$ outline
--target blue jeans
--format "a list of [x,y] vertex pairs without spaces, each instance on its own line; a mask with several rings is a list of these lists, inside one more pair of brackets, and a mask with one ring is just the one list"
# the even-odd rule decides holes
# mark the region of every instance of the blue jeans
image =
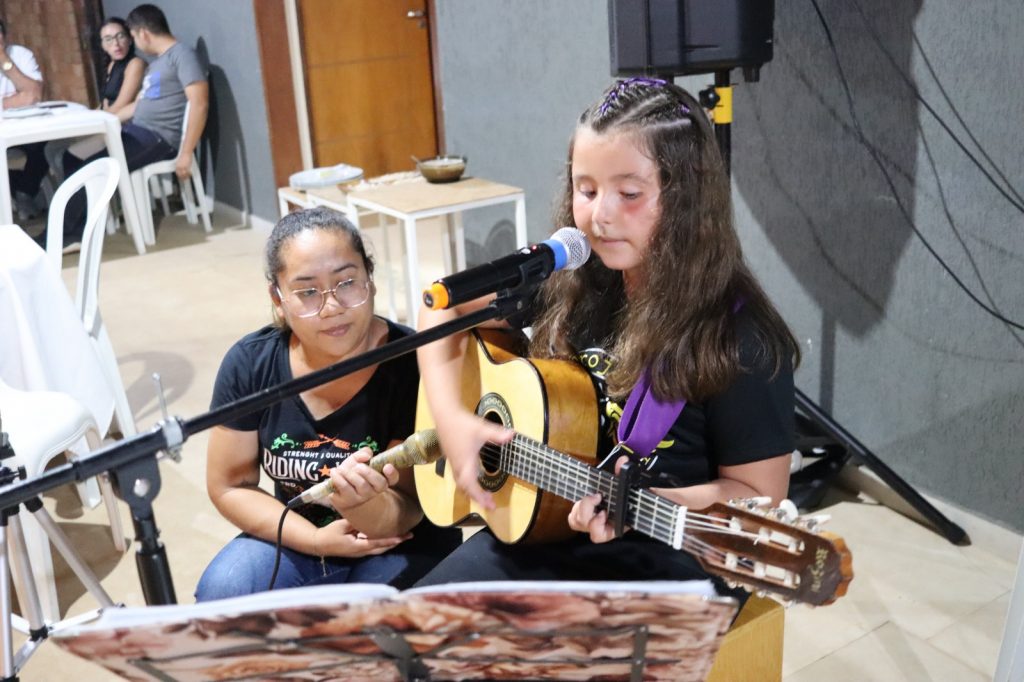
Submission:
[[[352,583],[381,583],[404,589],[426,574],[461,542],[461,532],[457,529],[439,529],[424,521],[413,530],[413,538],[380,555],[355,558],[331,557],[324,559],[284,548],[274,589],[280,589],[318,585]],[[197,602],[240,596],[267,590],[275,558],[275,544],[242,533],[232,540],[218,553],[203,573],[194,594]]]

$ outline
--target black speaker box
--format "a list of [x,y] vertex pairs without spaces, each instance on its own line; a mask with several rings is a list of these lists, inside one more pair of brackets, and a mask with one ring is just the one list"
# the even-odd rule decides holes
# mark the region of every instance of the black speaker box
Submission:
[[756,80],[757,69],[773,57],[774,0],[609,0],[609,18],[612,76],[653,75],[667,76],[705,73],[743,67],[748,80]]

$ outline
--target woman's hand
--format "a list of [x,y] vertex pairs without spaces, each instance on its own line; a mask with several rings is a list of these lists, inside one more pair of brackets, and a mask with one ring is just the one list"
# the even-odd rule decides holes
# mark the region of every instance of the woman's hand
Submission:
[[334,491],[329,499],[334,509],[344,514],[345,509],[359,506],[395,485],[399,479],[399,472],[392,464],[386,464],[381,473],[376,471],[367,465],[374,454],[369,448],[362,448],[345,459],[342,464],[332,469],[330,474]]
[[313,536],[313,543],[314,555],[324,557],[361,557],[381,554],[388,551],[404,541],[413,537],[411,533],[398,536],[371,539],[359,531],[348,521],[344,519],[339,519],[321,528],[315,530]]
[[484,509],[490,510],[496,508],[492,495],[481,487],[478,480],[481,466],[479,453],[486,443],[503,444],[511,441],[514,436],[513,431],[497,424],[487,421],[464,409],[450,411],[441,419],[436,419],[436,428],[442,451],[452,470],[458,488]]

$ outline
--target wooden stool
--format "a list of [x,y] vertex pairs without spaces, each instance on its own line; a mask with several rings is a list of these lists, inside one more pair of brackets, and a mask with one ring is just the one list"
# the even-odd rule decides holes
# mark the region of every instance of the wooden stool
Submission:
[[771,599],[751,596],[746,603],[724,639],[705,682],[779,682],[782,678],[782,664],[784,621],[784,609],[779,603]]

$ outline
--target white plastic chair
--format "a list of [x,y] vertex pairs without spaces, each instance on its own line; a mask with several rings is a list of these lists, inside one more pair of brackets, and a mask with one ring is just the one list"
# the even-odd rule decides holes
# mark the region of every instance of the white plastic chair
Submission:
[[64,212],[69,198],[84,186],[87,194],[88,209],[79,258],[75,297],[75,308],[93,344],[108,383],[114,394],[116,420],[122,434],[129,438],[137,433],[135,422],[126,395],[114,351],[100,313],[98,302],[99,276],[109,205],[119,179],[118,163],[109,158],[100,158],[82,168],[61,184],[55,194],[49,212],[47,234],[47,254],[59,274],[62,262]]
[[[29,479],[39,476],[51,459],[67,451],[72,461],[78,455],[70,449],[85,437],[91,451],[100,446],[101,440],[96,423],[87,409],[68,394],[46,391],[23,391],[11,388],[0,380],[0,414],[3,429],[8,435],[17,460],[7,466],[24,466]],[[22,517],[26,552],[33,570],[44,618],[54,621],[59,620],[59,607],[49,538],[40,524],[22,507]],[[94,508],[102,499],[105,503],[115,546],[121,553],[127,549],[117,502],[108,478],[104,473],[97,486],[96,478],[77,484],[82,502]]]
[[[161,175],[175,172],[175,160],[171,159],[152,163],[132,172],[131,179],[141,221],[143,225],[143,236],[147,245],[155,244],[155,230],[151,208],[151,179]],[[209,209],[199,167],[194,150],[191,162],[190,181],[180,182],[182,199],[189,224],[197,224],[197,212],[201,217],[205,233],[212,232]],[[190,104],[186,104],[182,127],[182,145],[187,133]],[[160,199],[163,205],[164,215],[168,213],[166,198],[162,189],[158,189]]]

